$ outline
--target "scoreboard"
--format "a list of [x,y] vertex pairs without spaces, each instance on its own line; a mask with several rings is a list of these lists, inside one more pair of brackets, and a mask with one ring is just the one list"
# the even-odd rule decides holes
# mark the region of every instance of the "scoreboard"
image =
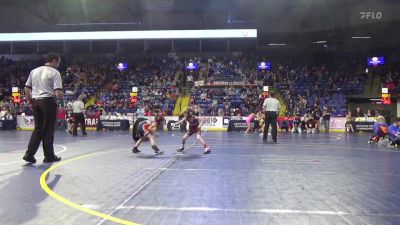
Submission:
[[19,88],[17,87],[12,87],[12,102],[15,103],[19,103],[17,104],[21,103],[21,95],[19,91]]
[[262,93],[263,99],[265,99],[269,97],[269,86],[263,86],[263,92]]
[[132,92],[130,94],[130,102],[135,105],[138,103],[138,88],[136,87],[132,87]]
[[382,104],[389,105],[391,104],[391,96],[388,90],[388,88],[382,88],[381,99]]

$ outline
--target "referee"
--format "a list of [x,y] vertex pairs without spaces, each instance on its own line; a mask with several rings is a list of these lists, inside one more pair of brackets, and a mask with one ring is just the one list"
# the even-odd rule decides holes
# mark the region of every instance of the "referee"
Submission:
[[80,127],[83,135],[87,135],[86,130],[84,112],[84,104],[82,100],[84,96],[80,95],[77,100],[73,102],[72,107],[72,116],[74,119],[73,135],[76,136],[77,136],[77,132],[78,124],[80,124]]
[[271,124],[272,128],[272,139],[275,144],[277,141],[277,120],[279,109],[279,101],[275,98],[275,93],[271,91],[270,93],[269,91],[269,97],[265,100],[263,104],[263,108],[265,112],[265,123],[263,136],[263,140],[266,141],[268,136],[268,132],[270,124]]
[[32,163],[36,163],[35,155],[41,142],[42,142],[44,154],[44,163],[61,161],[61,157],[57,157],[54,153],[54,148],[53,144],[54,140],[54,128],[56,119],[57,109],[56,98],[62,100],[63,98],[62,81],[60,73],[56,68],[58,68],[61,59],[59,54],[55,53],[49,53],[45,58],[45,65],[32,70],[25,85],[25,92],[27,100],[30,102],[33,110],[34,122],[34,129],[31,136],[27,150],[23,158],[27,162]]

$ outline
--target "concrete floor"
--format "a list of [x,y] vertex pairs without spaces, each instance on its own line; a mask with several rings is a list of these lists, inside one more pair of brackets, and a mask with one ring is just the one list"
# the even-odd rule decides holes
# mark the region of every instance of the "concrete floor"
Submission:
[[[278,144],[264,144],[258,135],[245,135],[241,133],[206,132],[205,138],[212,149],[212,155],[203,155],[201,146],[189,139],[187,146],[192,148],[184,155],[175,155],[175,149],[179,146],[181,133],[167,132],[160,134],[158,139],[159,147],[167,153],[155,157],[148,143],[144,143],[141,154],[131,154],[132,139],[129,132],[90,132],[87,137],[73,137],[61,132],[56,133],[56,150],[63,159],[63,164],[51,171],[47,179],[47,185],[64,200],[55,199],[42,190],[39,181],[41,174],[52,165],[42,163],[42,153],[40,149],[37,155],[38,163],[27,166],[21,159],[31,132],[15,131],[10,132],[0,131],[0,225],[30,224],[34,225],[93,224],[119,224],[79,210],[85,208],[121,219],[121,224],[182,225],[229,225],[278,224],[287,225],[364,224],[379,225],[400,224],[400,151],[368,144],[366,135],[325,134],[307,135],[278,134]],[[75,208],[65,204],[65,199],[76,204]]]

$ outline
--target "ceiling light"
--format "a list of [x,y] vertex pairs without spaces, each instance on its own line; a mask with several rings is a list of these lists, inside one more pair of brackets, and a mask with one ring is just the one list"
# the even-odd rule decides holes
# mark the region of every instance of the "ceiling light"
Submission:
[[286,46],[286,44],[284,43],[270,43],[267,45],[272,46]]
[[353,36],[352,39],[369,39],[372,37],[368,36]]

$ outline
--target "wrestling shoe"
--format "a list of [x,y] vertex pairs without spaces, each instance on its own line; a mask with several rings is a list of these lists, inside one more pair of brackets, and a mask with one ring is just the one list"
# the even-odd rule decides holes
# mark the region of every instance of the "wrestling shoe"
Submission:
[[43,163],[49,163],[61,161],[61,157],[59,157],[55,155],[53,157],[47,158],[46,157],[43,159]]
[[161,155],[165,152],[163,151],[162,151],[158,149],[159,150],[155,150],[155,155]]
[[176,151],[180,153],[184,152],[186,150],[182,147],[176,150]]
[[209,148],[205,148],[204,154],[210,154],[211,153],[211,149]]
[[132,149],[132,153],[137,153],[141,152],[140,149],[139,151],[137,147],[135,147]]
[[30,156],[26,154],[25,155],[23,158],[23,160],[26,160],[24,161],[34,164],[32,163],[36,163],[36,159],[32,156]]
[[396,148],[399,146],[397,144],[391,143],[387,145],[389,146],[387,147]]

